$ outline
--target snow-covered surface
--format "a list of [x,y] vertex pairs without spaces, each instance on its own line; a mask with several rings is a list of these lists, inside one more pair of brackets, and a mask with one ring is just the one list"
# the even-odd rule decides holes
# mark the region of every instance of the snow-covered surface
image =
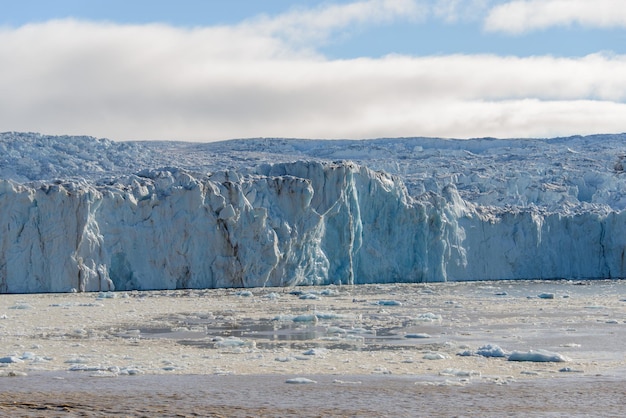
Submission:
[[412,138],[353,141],[330,141],[275,139],[250,139],[201,144],[174,142],[118,142],[87,137],[53,137],[36,134],[3,133],[0,142],[0,292],[63,292],[72,290],[110,290],[277,286],[297,284],[367,283],[505,279],[602,278],[625,277],[626,134],[537,140],[457,140]]

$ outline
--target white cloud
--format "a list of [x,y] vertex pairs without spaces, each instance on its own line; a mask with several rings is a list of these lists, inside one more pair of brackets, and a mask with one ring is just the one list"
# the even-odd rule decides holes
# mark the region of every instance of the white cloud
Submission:
[[323,42],[336,31],[350,26],[367,24],[386,23],[399,19],[414,20],[425,18],[429,8],[415,0],[367,0],[344,4],[327,4],[315,9],[296,9],[278,16],[262,16],[246,21],[240,26],[256,33],[283,39],[286,43],[298,45],[314,42]]
[[[404,18],[401,12],[413,2],[359,2],[361,12],[341,8],[342,18],[326,17],[327,8],[311,12],[291,12],[282,17],[256,19],[234,26],[184,29],[163,25],[123,25],[62,20],[0,30],[0,130],[33,131],[54,134],[86,134],[117,139],[171,139],[203,141],[243,137],[367,138],[386,136],[421,136],[471,137],[476,136],[525,137],[626,131],[626,56],[592,55],[580,58],[531,57],[522,58],[487,55],[460,55],[425,57],[389,56],[378,59],[327,60],[313,46],[343,25],[381,21],[371,10],[385,6],[390,14],[385,19]],[[291,27],[309,27],[297,36],[291,35]]]
[[494,7],[489,13],[485,20],[484,26],[487,31],[496,31],[517,34],[531,31],[544,29],[555,26],[567,26],[575,24],[592,28],[612,28],[619,27],[626,28],[626,2],[621,0],[515,0]]

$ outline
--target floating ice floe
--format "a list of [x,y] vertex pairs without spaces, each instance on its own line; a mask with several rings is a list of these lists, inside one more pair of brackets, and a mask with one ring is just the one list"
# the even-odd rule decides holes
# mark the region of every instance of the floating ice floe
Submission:
[[473,353],[472,351],[467,350],[457,354],[463,356],[479,355],[485,357],[507,357],[509,361],[523,361],[546,362],[559,362],[570,361],[568,358],[560,354],[545,350],[531,350],[526,352],[516,351],[509,353],[496,344],[488,344],[481,347]]
[[570,373],[583,373],[583,370],[575,369],[574,369],[570,367],[565,367],[560,369],[559,368],[559,372]]
[[343,319],[347,317],[344,315],[339,314],[331,312],[316,312],[315,315],[318,319],[322,320],[326,320]]
[[298,315],[292,318],[293,323],[294,322],[309,322],[316,323],[318,320],[318,316],[315,314],[301,314],[303,315]]
[[3,357],[0,357],[0,363],[6,363],[4,364],[13,363],[22,363],[23,361],[23,360],[16,356],[7,356]]
[[468,377],[480,377],[482,373],[472,370],[463,370],[451,368],[447,368],[440,372],[439,374],[442,376]]
[[239,338],[235,337],[229,337],[223,339],[216,342],[215,346],[219,348],[235,348],[240,347],[253,348],[257,347],[255,341],[249,340],[243,340]]
[[523,370],[519,373],[523,375],[533,376],[537,376],[541,375],[541,373],[537,371],[531,370]]
[[572,348],[577,348],[581,347],[581,344],[575,343],[565,343],[560,345],[561,347]]
[[78,357],[79,358],[71,358],[65,361],[64,363],[69,364],[84,364],[88,363],[88,361],[87,359]]
[[464,386],[468,383],[468,379],[463,379],[460,381],[454,381],[447,379],[443,380],[445,381],[422,381],[414,382],[415,385],[424,386],[430,386],[434,387],[436,386],[441,387],[460,386]]
[[314,356],[318,356],[323,355],[327,353],[327,350],[323,348],[312,348],[302,353],[303,355]]
[[252,297],[253,295],[253,293],[252,292],[248,290],[243,290],[245,291],[239,291],[235,293],[236,296],[245,297]]
[[415,319],[415,321],[426,322],[441,322],[443,316],[429,312],[418,315]]
[[375,334],[375,330],[370,330],[365,328],[359,327],[354,327],[348,330],[347,329],[348,334],[360,334],[358,335],[364,334],[369,335],[373,335]]
[[106,367],[99,365],[91,365],[79,364],[75,364],[69,368],[69,371],[88,372],[90,372],[107,371],[107,367]]
[[318,382],[316,381],[302,377],[298,377],[296,378],[291,378],[286,380],[285,383],[290,384],[315,384]]
[[9,309],[20,310],[32,309],[32,306],[30,305],[31,304],[18,302],[13,306],[9,307]]
[[431,338],[431,335],[430,335],[426,333],[410,333],[405,335],[405,338],[414,339],[424,339]]
[[273,321],[286,322],[293,321],[294,316],[292,315],[277,315],[272,318]]
[[345,381],[338,379],[333,380],[334,385],[335,384],[344,384],[355,385],[359,385],[363,383],[360,381]]
[[438,352],[429,352],[431,353],[427,353],[421,358],[428,360],[439,360],[448,359],[450,358],[447,354]]
[[365,342],[365,338],[363,335],[353,334],[348,334],[345,336],[345,340],[352,342],[359,343],[363,343]]
[[141,330],[137,329],[128,329],[130,330],[125,330],[116,334],[116,336],[123,338],[141,338]]
[[344,329],[336,326],[331,326],[326,329],[326,333],[329,334],[345,334],[348,332]]
[[382,306],[402,306],[402,302],[395,300],[380,300],[374,303],[374,304]]
[[9,370],[11,371],[3,372],[5,371],[0,372],[0,377],[26,377],[27,375],[27,373],[19,371],[13,370]]
[[47,362],[53,360],[53,358],[51,357],[43,356],[39,356],[32,352],[24,352],[19,358],[24,361],[29,361],[33,363],[38,363]]
[[130,376],[142,374],[144,372],[134,367],[122,368],[118,366],[109,366],[109,367],[98,365],[75,365],[70,367],[69,371],[86,372],[93,373],[89,376],[98,377],[105,377],[126,376]]
[[273,318],[274,321],[279,321],[286,322],[284,321],[301,322],[308,322],[315,323],[319,320],[327,320],[344,319],[348,316],[329,312],[316,312],[311,314],[291,315],[278,315]]
[[531,350],[527,352],[514,351],[509,355],[508,360],[511,361],[517,361],[540,362],[567,362],[572,360],[563,355],[555,352],[551,352],[546,350],[538,349],[540,350]]
[[507,352],[497,345],[488,344],[488,345],[483,346],[478,349],[475,354],[485,357],[492,357],[499,358],[507,356]]
[[123,376],[124,375],[132,376],[139,375],[143,374],[144,372],[139,369],[131,367],[132,368],[124,368],[120,370],[118,374]]

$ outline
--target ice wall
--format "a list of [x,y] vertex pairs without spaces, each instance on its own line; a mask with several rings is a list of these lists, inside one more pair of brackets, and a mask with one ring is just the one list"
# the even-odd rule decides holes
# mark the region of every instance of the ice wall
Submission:
[[0,224],[3,228],[0,240],[0,292],[49,292],[79,290],[188,288],[193,287],[243,287],[273,285],[436,280],[441,274],[441,253],[427,251],[430,241],[438,241],[439,231],[428,222],[430,210],[421,204],[410,204],[401,183],[387,175],[350,164],[324,164],[313,162],[262,166],[257,174],[243,176],[236,172],[223,172],[199,179],[177,169],[150,170],[106,185],[67,182],[28,186],[0,180]]
[[273,286],[301,284],[407,282],[490,279],[588,278],[625,277],[624,252],[626,241],[624,212],[542,213],[538,210],[506,210],[477,206],[463,200],[453,185],[445,187],[441,195],[429,194],[416,199],[410,197],[400,179],[350,163],[299,162],[261,165],[253,172],[224,171],[200,177],[178,169],[147,170],[106,183],[64,182],[21,184],[0,179],[0,292],[10,293],[148,289]]

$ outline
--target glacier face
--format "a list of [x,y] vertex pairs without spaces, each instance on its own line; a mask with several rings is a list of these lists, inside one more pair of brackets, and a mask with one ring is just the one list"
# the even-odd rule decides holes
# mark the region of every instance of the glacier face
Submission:
[[[439,241],[440,225],[433,227],[427,217],[434,212],[422,204],[411,204],[401,182],[387,175],[348,163],[295,162],[265,166],[256,174],[242,175],[236,172],[220,172],[198,180],[182,170],[146,170],[110,185],[63,183],[33,187],[2,180],[0,197],[3,226],[0,290],[4,292],[25,292],[85,290],[276,286],[307,284],[435,280],[442,263],[440,254],[420,251],[432,241]],[[394,234],[399,226],[406,229],[404,235]],[[428,272],[429,264],[434,264],[433,274]]]
[[0,292],[7,293],[222,287],[281,286],[303,284],[411,282],[484,279],[625,278],[624,187],[621,146],[626,136],[579,137],[553,140],[506,140],[484,139],[460,141],[416,138],[368,141],[241,140],[207,144],[163,143],[122,143],[85,137],[49,137],[36,134],[0,133]]

